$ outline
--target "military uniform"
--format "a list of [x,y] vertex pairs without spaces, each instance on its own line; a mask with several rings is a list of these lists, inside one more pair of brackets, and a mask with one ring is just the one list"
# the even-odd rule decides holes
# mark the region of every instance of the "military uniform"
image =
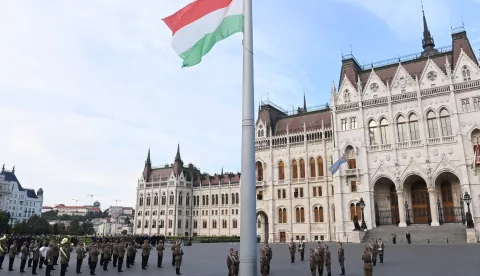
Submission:
[[267,256],[267,275],[271,274],[270,273],[270,267],[271,261],[273,257],[273,253],[271,248],[268,244],[268,242],[266,242],[264,247],[266,258]]
[[380,263],[383,263],[385,249],[385,245],[383,241],[380,239],[379,238],[378,247],[378,252],[380,259]]
[[157,267],[162,267],[163,257],[163,252],[165,249],[163,244],[161,243],[159,243],[156,248],[157,252]]
[[147,240],[145,240],[142,246],[142,262],[141,267],[142,265],[142,269],[146,269],[146,268],[148,261],[150,253],[150,247]]
[[338,257],[339,263],[341,270],[342,271],[340,275],[345,275],[345,263],[344,265],[345,258],[344,249],[341,243],[339,244],[338,253]]
[[118,260],[117,264],[118,268],[117,271],[119,272],[123,272],[122,270],[124,259],[126,248],[125,250],[125,245],[122,239],[117,246],[118,257],[117,261]]
[[227,254],[226,263],[228,271],[228,276],[231,276],[232,274],[232,258],[234,253],[233,248],[231,248],[228,255]]
[[118,245],[114,242],[112,245],[113,262],[112,264],[114,268],[115,267],[117,266],[118,256]]
[[373,271],[372,260],[372,255],[369,250],[367,248],[362,256],[362,260],[364,261],[363,269],[364,267],[364,276],[372,276]]
[[108,264],[111,258],[111,247],[110,243],[106,243],[103,249],[103,270],[106,271],[108,270]]
[[39,246],[36,242],[32,247],[32,273],[33,275],[37,274],[37,268],[39,264],[40,257]]
[[2,269],[3,264],[5,256],[5,255],[8,251],[8,249],[5,244],[4,241],[6,239],[5,235],[1,240],[0,238],[0,269]]
[[90,275],[96,275],[95,272],[97,265],[100,253],[96,245],[91,249],[89,251],[90,271]]
[[370,246],[372,257],[372,262],[373,266],[376,266],[378,250],[378,246],[377,242],[372,239],[371,244],[370,242]]
[[324,248],[322,246],[320,242],[319,242],[316,249],[317,264],[318,272],[319,276],[321,276],[323,275],[323,271],[325,254]]
[[175,266],[175,259],[174,250],[176,246],[176,241],[175,243],[171,245],[172,257],[172,266]]
[[25,268],[27,260],[29,253],[28,247],[27,246],[27,242],[24,242],[20,250],[22,255],[21,256],[20,272],[25,272]]
[[83,261],[83,260],[85,257],[85,252],[83,247],[81,243],[77,245],[76,250],[76,273],[81,273],[81,268]]
[[[181,275],[180,270],[182,262],[183,256],[183,251],[178,243],[174,250],[175,261],[176,275]],[[232,266],[234,265],[232,262]]]
[[326,246],[325,249],[325,258],[324,260],[327,273],[328,276],[331,276],[331,254],[328,248],[328,246]]
[[289,250],[291,259],[291,263],[294,263],[295,259],[296,245],[293,241],[293,239],[292,239],[289,245]]
[[65,276],[67,268],[70,258],[70,249],[67,240],[66,242],[62,241],[62,245],[59,249],[60,253],[60,266],[61,264],[60,276]]
[[311,250],[310,248],[309,264],[311,275],[312,276],[316,276],[317,262],[317,256],[312,248]]
[[305,243],[302,239],[299,244],[299,249],[298,249],[300,254],[301,260],[302,261],[304,261],[305,245]]
[[50,276],[51,275],[50,273],[53,269],[55,255],[55,251],[52,246],[51,248],[49,248],[47,252],[46,263],[46,269],[45,274],[46,276]]
[[127,258],[126,267],[129,268],[133,265],[133,261],[135,257],[136,251],[136,250],[131,242],[127,247]]
[[[53,265],[58,265],[58,260],[60,252],[59,247],[57,243],[54,243],[52,249],[53,247],[53,263],[54,261]],[[52,266],[52,270],[54,270],[53,268]]]
[[103,242],[101,243],[99,248],[100,250],[100,265],[103,266],[104,262],[104,251],[106,246],[106,242],[105,241],[101,241]]
[[260,261],[260,271],[262,276],[267,276],[267,267],[268,259],[266,255],[265,254],[265,250],[263,249],[261,250]]
[[[233,255],[232,256],[232,264],[231,275],[234,276],[238,276],[239,270],[239,266],[240,262],[239,260],[238,251],[235,251]],[[269,265],[267,265],[267,270],[269,270]]]

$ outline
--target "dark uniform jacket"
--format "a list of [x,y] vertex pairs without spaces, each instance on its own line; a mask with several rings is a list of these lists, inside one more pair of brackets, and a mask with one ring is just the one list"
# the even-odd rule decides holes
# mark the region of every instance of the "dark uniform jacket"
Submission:
[[157,250],[158,256],[163,256],[163,252],[165,249],[163,244],[161,243],[160,242],[157,246]]
[[70,259],[70,248],[67,244],[67,246],[64,246],[60,247],[60,264],[68,264]]
[[339,248],[338,251],[338,258],[339,262],[343,262],[345,259],[344,250],[343,248]]
[[33,260],[38,261],[40,258],[40,254],[38,245],[34,245],[32,249],[33,259]]
[[76,251],[77,259],[83,259],[85,257],[85,253],[82,246],[78,245],[76,248]]
[[18,252],[17,250],[17,246],[14,244],[10,246],[9,255],[10,258],[15,258],[15,256],[16,256]]
[[371,270],[373,269],[372,262],[372,257],[371,253],[367,251],[362,256],[362,260],[364,261],[364,265],[363,268],[366,269]]
[[125,246],[123,242],[120,242],[117,246],[117,251],[118,257],[124,257],[125,255],[125,250],[126,252]]
[[90,262],[94,263],[98,263],[100,253],[98,249],[92,248],[89,252],[89,254]]
[[142,248],[142,256],[149,256],[150,252],[150,248],[149,244],[145,243],[144,243],[141,248]]

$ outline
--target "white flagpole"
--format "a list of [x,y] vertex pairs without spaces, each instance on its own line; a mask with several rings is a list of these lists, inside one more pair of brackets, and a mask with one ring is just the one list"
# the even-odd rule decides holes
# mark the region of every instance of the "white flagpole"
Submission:
[[254,80],[253,47],[253,31],[252,8],[252,0],[244,0],[244,28],[243,51],[243,82],[242,105],[242,152],[241,159],[240,210],[240,259],[239,276],[250,276],[257,275],[257,246],[256,223],[256,198],[255,161],[254,98]]

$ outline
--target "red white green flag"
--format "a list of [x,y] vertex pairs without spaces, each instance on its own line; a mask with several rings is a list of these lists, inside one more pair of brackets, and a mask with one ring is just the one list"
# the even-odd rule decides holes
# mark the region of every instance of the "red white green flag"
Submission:
[[202,59],[213,47],[218,42],[238,32],[243,32],[244,27],[243,4],[243,0],[196,0],[175,13],[163,19],[172,32],[173,39],[172,44],[174,50],[183,59],[183,67],[193,66],[200,63]]

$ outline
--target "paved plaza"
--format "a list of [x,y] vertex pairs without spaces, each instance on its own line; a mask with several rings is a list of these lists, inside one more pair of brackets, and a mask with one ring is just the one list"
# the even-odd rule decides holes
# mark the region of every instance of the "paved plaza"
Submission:
[[[378,264],[374,269],[374,275],[395,276],[414,275],[418,276],[429,275],[443,276],[466,275],[480,275],[480,264],[479,260],[480,252],[480,245],[403,245],[387,245],[384,264]],[[238,249],[240,244],[193,244],[193,246],[183,248],[185,253],[182,268],[182,275],[189,276],[222,276],[227,275],[226,268],[226,255],[231,247]],[[304,262],[300,262],[298,252],[295,264],[291,264],[289,260],[288,245],[284,244],[272,244],[273,256],[271,271],[271,276],[309,275],[307,257]],[[140,266],[140,258],[138,254],[135,266],[129,269],[125,268],[121,275],[152,275],[175,275],[175,270],[171,265],[171,251],[167,248],[162,268],[156,268],[156,251],[152,251],[148,268],[143,271]],[[345,244],[346,270],[347,275],[358,276],[363,275],[361,256],[364,246],[360,244]],[[31,275],[31,268],[27,268],[27,273],[19,273],[20,258],[16,258],[13,272],[8,272],[8,258],[4,262],[0,275]],[[332,255],[332,275],[338,275],[340,272],[337,259],[337,244],[329,244]],[[97,275],[120,275],[112,267],[110,262],[107,273],[97,266]],[[67,275],[75,275],[75,254],[72,254],[72,258]],[[87,265],[85,260],[82,270],[82,275],[89,275]],[[52,273],[53,276],[61,274],[59,264]],[[45,275],[45,269],[39,270],[39,275]],[[308,244],[307,248],[315,246],[313,244]]]

